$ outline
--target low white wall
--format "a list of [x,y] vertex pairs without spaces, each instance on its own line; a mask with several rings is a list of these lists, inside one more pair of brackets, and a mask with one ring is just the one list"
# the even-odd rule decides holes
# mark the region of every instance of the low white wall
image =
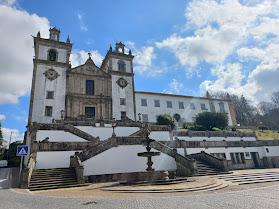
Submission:
[[[77,126],[75,127],[95,137],[99,136],[100,138],[100,140],[105,140],[111,137],[113,132],[113,128],[111,127],[101,127],[83,126]],[[140,129],[137,127],[117,127],[116,126],[115,131],[116,136],[128,136],[134,133]]]
[[[274,156],[279,156],[279,146],[265,146],[267,147],[262,147],[262,150],[263,156],[269,157]],[[267,151],[266,149],[268,149],[268,153]]]
[[66,168],[70,166],[70,156],[74,155],[75,151],[60,151],[58,152],[37,152],[36,169],[47,168]]
[[[263,148],[261,147],[245,147],[247,148],[239,147],[231,147],[225,148],[221,147],[223,148],[207,148],[209,149],[201,148],[186,148],[186,151],[188,155],[190,154],[199,153],[202,151],[203,151],[210,154],[211,153],[224,153],[226,154],[226,158],[227,160],[231,160],[230,153],[235,153],[244,152],[242,153],[249,152],[257,152],[259,153],[259,157],[262,158],[264,155]],[[251,155],[248,156],[244,155],[245,157],[245,159],[251,159]]]
[[170,141],[170,133],[167,131],[152,131],[149,136],[151,139],[155,139],[159,141]]
[[[146,152],[145,147],[140,145],[133,145],[129,146],[119,146],[108,150],[88,160],[83,162],[84,168],[84,176],[92,175],[96,175],[116,173],[138,172],[142,171],[146,171],[147,165],[147,158],[143,157],[138,157],[136,153],[142,152]],[[158,156],[152,157],[152,161],[154,162],[153,167],[156,170],[176,170],[176,164],[174,159],[162,153]],[[157,151],[152,149],[151,151]]]
[[45,139],[47,137],[49,137],[49,142],[84,142],[88,141],[82,138],[72,134],[68,132],[56,130],[39,130],[37,133],[36,141],[41,141]]
[[222,137],[196,137],[180,136],[174,136],[175,139],[176,137],[181,140],[190,141],[204,141],[202,140],[211,141],[224,141],[222,140],[229,141],[241,141],[239,140],[248,141],[256,141],[256,138],[254,137],[242,137],[244,138],[238,137],[226,137],[228,138]]

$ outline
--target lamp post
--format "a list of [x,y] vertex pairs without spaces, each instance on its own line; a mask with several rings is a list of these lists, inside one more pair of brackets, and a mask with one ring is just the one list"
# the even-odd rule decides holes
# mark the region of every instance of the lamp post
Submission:
[[64,120],[65,115],[65,111],[63,110],[59,111],[61,112],[61,120]]
[[139,121],[140,123],[141,121],[141,113],[138,113]]
[[113,130],[112,137],[116,137],[115,131],[116,123],[115,118],[113,118],[112,125]]

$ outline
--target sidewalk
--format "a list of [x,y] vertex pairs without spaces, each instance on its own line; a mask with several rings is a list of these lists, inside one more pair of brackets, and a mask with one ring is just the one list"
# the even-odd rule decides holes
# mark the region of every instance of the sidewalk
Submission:
[[148,197],[157,197],[176,196],[193,195],[213,193],[220,193],[227,192],[250,189],[254,188],[263,187],[279,184],[279,180],[274,179],[274,182],[265,182],[263,183],[259,182],[251,184],[238,185],[238,184],[231,182],[226,178],[229,177],[239,176],[242,178],[243,175],[251,176],[260,175],[264,176],[269,173],[273,173],[279,176],[279,169],[254,169],[250,170],[239,170],[235,171],[231,174],[215,176],[193,177],[189,177],[185,183],[185,181],[178,184],[164,185],[137,185],[127,186],[121,185],[117,182],[101,183],[92,184],[88,186],[82,187],[71,188],[51,190],[47,190],[31,192],[29,190],[17,189],[15,190],[22,192],[26,192],[38,195],[49,196],[65,197],[80,198],[115,198]]

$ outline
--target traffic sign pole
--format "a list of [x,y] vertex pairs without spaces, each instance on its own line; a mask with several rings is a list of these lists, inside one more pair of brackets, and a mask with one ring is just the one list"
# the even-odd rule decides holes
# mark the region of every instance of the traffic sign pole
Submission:
[[20,180],[22,168],[23,158],[23,156],[21,156],[20,169],[19,174],[18,185],[20,188]]

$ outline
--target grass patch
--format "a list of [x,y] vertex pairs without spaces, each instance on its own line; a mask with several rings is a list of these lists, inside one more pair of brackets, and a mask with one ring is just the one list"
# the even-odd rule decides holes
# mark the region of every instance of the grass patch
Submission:
[[[279,139],[279,135],[278,131],[266,130],[257,130],[255,131],[257,136],[259,140],[270,140]],[[238,129],[239,131],[244,132],[252,133],[254,131],[251,129]]]

